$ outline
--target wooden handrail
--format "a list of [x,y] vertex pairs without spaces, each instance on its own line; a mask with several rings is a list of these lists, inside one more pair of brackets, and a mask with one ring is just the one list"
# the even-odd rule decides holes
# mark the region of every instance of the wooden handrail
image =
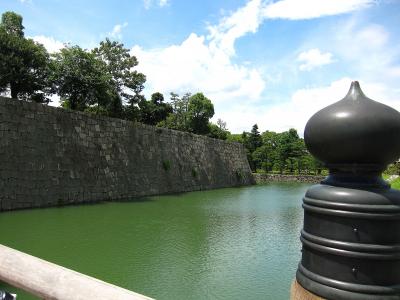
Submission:
[[26,291],[34,295],[43,299],[60,300],[89,300],[93,299],[100,300],[150,300],[153,299],[142,295],[105,282],[49,262],[16,250],[0,244],[0,280]]

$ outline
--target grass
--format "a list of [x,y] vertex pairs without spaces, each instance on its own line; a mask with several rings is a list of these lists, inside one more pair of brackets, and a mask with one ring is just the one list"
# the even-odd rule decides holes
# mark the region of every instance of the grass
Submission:
[[400,191],[400,177],[396,178],[395,180],[391,181],[391,187],[394,189],[399,189]]
[[383,173],[383,178],[390,183],[392,188],[395,189],[396,189],[400,190],[400,177],[399,177],[395,179],[390,181],[389,179],[390,175],[384,174]]

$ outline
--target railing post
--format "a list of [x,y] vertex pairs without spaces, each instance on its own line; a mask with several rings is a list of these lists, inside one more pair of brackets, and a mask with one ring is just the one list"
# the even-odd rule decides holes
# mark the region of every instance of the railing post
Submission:
[[319,184],[309,188],[303,200],[304,216],[304,226],[301,232],[302,258],[297,270],[296,281],[292,288],[292,300],[325,298],[338,300],[345,299],[359,300],[400,299],[400,192],[392,189],[382,178],[381,174],[388,164],[396,160],[400,155],[400,113],[387,106],[367,98],[361,90],[358,82],[352,82],[350,89],[345,98],[321,110],[311,117],[306,126],[304,136],[307,147],[314,156],[324,162],[329,169],[330,175]]

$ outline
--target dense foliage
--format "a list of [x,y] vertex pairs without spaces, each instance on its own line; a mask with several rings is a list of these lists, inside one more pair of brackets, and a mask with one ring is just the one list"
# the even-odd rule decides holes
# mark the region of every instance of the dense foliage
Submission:
[[226,139],[228,135],[228,131],[226,129],[226,123],[220,120],[215,124],[211,123],[210,120],[214,114],[214,107],[211,101],[201,93],[197,93],[193,95],[190,93],[186,93],[181,97],[175,93],[171,93],[171,97],[170,99],[172,106],[172,112],[162,121],[157,124],[159,126],[192,133],[206,135],[213,138]]
[[385,174],[390,175],[395,175],[400,176],[400,160],[394,163],[389,165],[386,170],[385,173]]
[[0,92],[9,91],[12,97],[24,100],[30,99],[37,102],[49,102],[47,97],[51,92],[52,84],[48,81],[49,75],[49,70],[48,66],[49,56],[45,48],[41,45],[36,43],[33,40],[24,38],[24,28],[22,24],[22,17],[13,12],[7,12],[2,15],[2,19],[0,25]]
[[83,49],[79,46],[67,45],[57,53],[50,55],[42,45],[24,37],[24,29],[21,16],[13,12],[5,12],[2,16],[2,21],[0,25],[0,93],[10,93],[12,98],[29,101],[48,102],[51,95],[58,95],[64,108],[142,122],[146,124],[162,126],[178,130],[201,134],[220,139],[226,139],[228,134],[225,123],[221,121],[217,124],[211,124],[210,120],[214,114],[214,107],[210,99],[200,93],[192,95],[188,93],[181,98],[176,93],[171,93],[171,103],[165,102],[162,94],[158,92],[152,94],[148,101],[142,93],[146,79],[145,75],[135,70],[138,60],[120,43],[107,38],[92,50]]
[[299,137],[297,131],[294,129],[280,133],[270,131],[266,131],[260,134],[256,123],[252,128],[250,132],[244,132],[240,134],[229,135],[228,140],[235,141],[243,143],[246,149],[250,166],[253,171],[274,172],[296,174],[320,174],[324,171],[322,163],[313,158],[306,149],[303,139]]
[[151,95],[151,100],[147,101],[148,100],[143,99],[139,102],[140,114],[140,121],[146,124],[152,125],[156,125],[166,119],[168,115],[169,115],[173,112],[173,108],[169,103],[165,103],[163,94],[156,92]]
[[52,73],[52,79],[56,87],[56,92],[61,98],[64,107],[76,110],[84,110],[91,105],[94,105],[106,107],[110,97],[109,85],[110,77],[105,71],[105,65],[97,59],[95,55],[82,49],[77,46],[63,48],[59,53],[54,55],[51,63]]

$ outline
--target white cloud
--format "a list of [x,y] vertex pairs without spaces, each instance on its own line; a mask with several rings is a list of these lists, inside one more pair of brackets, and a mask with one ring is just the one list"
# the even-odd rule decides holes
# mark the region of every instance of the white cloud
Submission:
[[300,20],[316,18],[341,14],[350,12],[368,7],[375,3],[375,0],[284,0],[268,4],[264,9],[263,14],[266,18],[273,19],[278,19]]
[[329,64],[333,62],[332,55],[333,54],[328,52],[326,53],[322,53],[318,48],[314,48],[300,53],[297,58],[298,61],[302,62],[302,63],[299,67],[300,70],[305,71],[309,71],[317,67],[318,67]]
[[[282,103],[268,108],[268,102],[261,103],[261,98],[266,87],[269,75],[250,63],[235,63],[235,42],[240,38],[250,33],[256,33],[259,27],[265,20],[281,18],[292,20],[310,19],[346,13],[365,8],[373,4],[375,0],[283,0],[275,2],[259,0],[250,0],[245,5],[229,15],[222,18],[218,24],[207,26],[208,34],[205,36],[192,33],[181,43],[157,49],[145,49],[137,45],[132,48],[131,53],[137,57],[139,61],[138,70],[146,74],[147,79],[145,92],[149,94],[158,91],[166,95],[172,91],[180,93],[201,91],[212,100],[216,107],[216,114],[215,119],[220,118],[227,121],[229,129],[233,132],[239,132],[250,129],[251,125],[257,122],[262,130],[266,129],[280,131],[286,130],[291,127],[297,128],[300,132],[311,114],[329,102],[339,100],[346,92],[350,82],[348,78],[336,81],[327,87],[322,87],[318,94],[318,88],[296,91],[291,98],[281,99]],[[301,63],[300,70],[308,70],[333,62],[334,51],[323,53],[316,46],[312,45],[310,50],[300,54],[298,58]],[[379,34],[379,28],[370,28],[358,38],[368,40],[373,34]],[[372,42],[378,46],[385,43],[385,36],[381,36],[378,40]],[[145,7],[149,8],[156,0],[144,0]],[[337,89],[337,93],[331,92],[346,81],[346,88]],[[393,73],[400,72],[400,70],[393,69]]]
[[214,102],[229,100],[234,102],[243,99],[258,99],[264,88],[265,84],[259,72],[254,68],[250,68],[238,65],[232,63],[227,55],[218,49],[213,49],[205,42],[205,38],[192,33],[184,42],[179,45],[173,45],[162,49],[144,50],[138,46],[132,48],[131,53],[137,57],[139,61],[138,69],[147,75],[147,92],[151,93],[157,91],[168,93],[172,91],[182,93],[189,91],[194,92],[202,91]]
[[165,7],[163,6],[169,5],[169,0],[159,0],[159,2],[158,3],[160,7]]
[[[375,24],[360,24],[356,17],[345,22],[335,25],[331,32],[324,32],[323,36],[315,36],[307,41],[309,44],[330,45],[332,52],[345,68],[340,71],[349,74],[326,85],[303,88],[294,91],[288,99],[283,98],[279,104],[263,108],[259,108],[248,105],[233,107],[219,116],[227,122],[233,132],[239,132],[243,130],[250,130],[252,124],[257,123],[262,131],[266,130],[283,131],[293,127],[302,135],[306,122],[317,111],[343,98],[346,94],[352,80],[359,80],[364,93],[370,98],[390,106],[400,111],[400,89],[398,85],[400,78],[400,67],[399,63],[400,53],[400,48],[391,46],[390,36],[383,26]],[[240,118],[241,115],[246,115],[246,119]]]
[[228,17],[223,18],[218,25],[211,26],[207,27],[209,31],[208,40],[210,40],[210,47],[218,49],[225,52],[228,55],[232,55],[235,53],[234,44],[237,39],[249,33],[255,33],[262,22],[262,9],[263,5],[261,0],[251,0],[243,7],[238,9],[238,10]]
[[249,32],[256,32],[260,20],[253,21],[260,13],[261,0],[251,0],[244,7],[240,8],[230,16],[222,19],[218,25],[208,27],[209,33],[208,37],[198,35],[194,33],[190,34],[188,38],[178,45],[172,45],[165,48],[145,50],[138,46],[132,48],[131,53],[137,57],[139,61],[138,69],[147,76],[147,92],[151,93],[156,91],[167,93],[172,91],[180,93],[202,91],[215,103],[229,100],[232,104],[236,101],[251,101],[258,100],[265,87],[265,82],[257,68],[247,64],[240,65],[232,62],[232,57],[234,53],[234,44],[236,40]]
[[[222,113],[219,117],[226,121],[229,129],[233,132],[239,133],[244,130],[249,131],[252,125],[257,123],[261,131],[267,130],[281,132],[294,127],[302,137],[306,123],[312,115],[321,109],[340,100],[346,95],[351,83],[352,78],[344,77],[325,86],[299,89],[292,94],[289,101],[285,102],[266,108],[261,108],[249,105],[239,105],[228,110]],[[393,88],[381,83],[360,81],[360,85],[365,94],[370,98],[400,110],[400,89]]]
[[145,9],[150,9],[152,6],[154,1],[155,2],[158,7],[164,7],[169,5],[170,4],[170,0],[143,0],[143,2]]
[[129,23],[125,22],[122,24],[116,24],[113,28],[113,29],[109,34],[110,37],[120,39],[122,38],[122,29],[128,26],[128,24]]
[[[350,65],[368,78],[375,78],[386,77],[392,72],[396,73],[395,68],[395,61],[400,57],[400,50],[397,46],[392,47],[388,44],[390,36],[382,25],[374,24],[368,24],[360,26],[356,18],[338,25],[339,30],[336,29],[329,41],[332,51],[341,59],[352,63]],[[383,72],[378,77],[377,72]]]
[[240,8],[231,15],[222,19],[218,25],[207,27],[210,33],[208,38],[219,45],[221,49],[225,50],[230,54],[234,54],[234,44],[235,40],[249,33],[255,33],[263,22],[267,19],[274,19],[279,18],[293,20],[300,20],[316,18],[341,14],[350,12],[368,7],[375,3],[375,0],[283,0],[275,2],[258,0],[250,0],[244,7]]
[[48,37],[41,35],[37,36],[32,37],[33,40],[41,44],[46,48],[49,53],[53,53],[57,52],[61,49],[65,47],[65,44],[62,42],[56,40],[52,37]]
[[151,5],[151,0],[143,0],[143,2],[145,9],[149,9]]

